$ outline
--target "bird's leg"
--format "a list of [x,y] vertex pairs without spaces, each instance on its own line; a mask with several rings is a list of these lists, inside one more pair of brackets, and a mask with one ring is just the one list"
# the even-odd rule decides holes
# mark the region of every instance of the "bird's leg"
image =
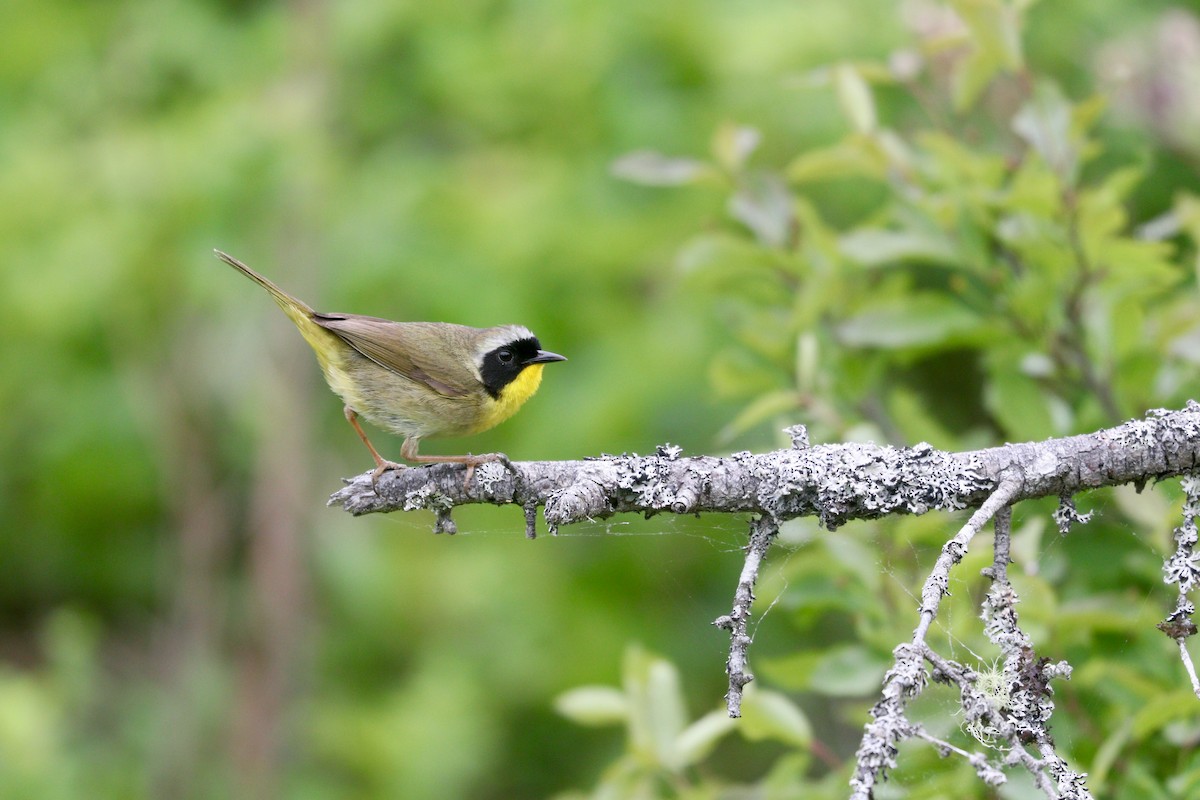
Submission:
[[376,464],[376,468],[372,474],[372,486],[376,487],[379,479],[385,470],[404,469],[404,465],[383,459],[370,442],[357,419],[358,413],[348,405],[344,405],[344,416],[353,427],[364,444],[370,452]]
[[467,466],[464,482],[464,487],[469,486],[476,467],[484,463],[497,462],[504,464],[509,471],[514,471],[509,458],[504,453],[496,453],[475,455],[447,456],[422,455],[418,454],[419,439],[412,437],[405,440],[401,448],[401,456],[407,461],[419,463],[459,463]]

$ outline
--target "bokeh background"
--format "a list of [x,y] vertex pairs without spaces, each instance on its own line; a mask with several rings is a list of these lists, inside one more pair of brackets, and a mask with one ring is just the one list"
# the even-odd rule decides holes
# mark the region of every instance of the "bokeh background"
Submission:
[[[589,728],[555,711],[554,697],[579,684],[629,685],[643,647],[675,664],[689,717],[719,707],[726,641],[709,623],[730,606],[745,520],[609,519],[526,542],[518,509],[461,508],[456,537],[433,536],[428,513],[354,519],[323,504],[342,479],[371,466],[302,341],[266,295],[211,256],[214,246],[236,255],[319,309],[473,324],[524,323],[570,362],[548,368],[540,394],[512,421],[471,441],[426,442],[424,453],[505,451],[515,459],[565,459],[680,444],[688,454],[772,448],[784,423],[808,422],[818,440],[861,438],[962,448],[1092,429],[1195,395],[1195,262],[1179,192],[1195,186],[1200,112],[1200,36],[1194,4],[1103,0],[974,4],[1018,17],[1025,72],[966,100],[938,100],[937,36],[959,49],[969,39],[934,3],[826,0],[523,2],[8,0],[0,29],[0,796],[33,797],[539,798],[603,785],[631,745],[620,726]],[[1037,72],[1071,98],[1109,97],[1087,152],[1099,174],[1134,165],[1115,228],[1132,239],[1145,222],[1167,226],[1153,257],[1155,296],[1091,309],[1144,326],[1089,345],[1113,391],[1105,399],[1080,365],[1074,391],[1003,380],[1019,361],[1035,378],[1044,364],[994,352],[997,328],[973,330],[918,302],[932,326],[908,350],[851,313],[853,286],[804,311],[809,269],[764,289],[737,270],[789,244],[772,233],[774,169],[882,120],[899,134],[925,126],[1004,162],[1022,151],[1007,125]],[[764,582],[764,598],[782,600],[759,632],[765,679],[811,723],[812,736],[728,737],[700,771],[641,761],[652,775],[644,796],[796,796],[811,781],[838,788],[895,635],[914,623],[910,593],[954,520],[938,515],[893,525],[851,526],[843,540],[797,525]],[[1033,610],[1073,596],[1078,660],[1125,656],[1076,701],[1063,743],[1085,770],[1163,786],[1200,737],[1178,705],[1117,738],[1122,711],[1185,687],[1167,642],[1146,631],[1172,604],[1156,573],[1172,527],[1170,487],[1149,496],[1103,495],[1099,538],[1057,541],[1030,510]],[[805,187],[805,208],[821,208],[833,233],[880,218],[885,189],[861,176]],[[740,178],[709,180],[694,163],[619,158],[645,150],[764,169],[742,206],[728,201]],[[922,53],[933,100],[864,69],[830,81],[827,64],[880,64],[902,73]],[[926,792],[974,790],[969,768]],[[1171,317],[1150,336],[1144,324],[1169,294]],[[926,278],[887,287],[891,300],[934,285]],[[762,787],[771,774],[778,794],[735,795],[731,786]],[[731,269],[721,280],[693,279],[715,260]],[[374,443],[395,458],[400,441],[375,432]],[[876,92],[867,118],[855,74]],[[1132,338],[1124,362],[1100,356]],[[1089,559],[1111,569],[1087,581]],[[917,320],[888,316],[903,335]]]

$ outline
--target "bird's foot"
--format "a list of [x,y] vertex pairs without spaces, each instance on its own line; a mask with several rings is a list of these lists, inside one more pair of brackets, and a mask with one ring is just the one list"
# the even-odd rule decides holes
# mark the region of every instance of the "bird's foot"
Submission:
[[372,488],[378,495],[378,481],[385,472],[389,471],[407,469],[406,465],[395,462],[380,459],[376,467],[372,472]]

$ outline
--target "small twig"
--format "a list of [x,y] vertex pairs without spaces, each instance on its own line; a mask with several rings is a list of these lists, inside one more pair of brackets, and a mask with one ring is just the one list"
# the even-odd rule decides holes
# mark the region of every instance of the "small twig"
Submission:
[[937,748],[942,755],[956,754],[964,758],[972,765],[980,779],[988,786],[1000,786],[1006,782],[1006,777],[1002,769],[993,763],[982,754],[965,750],[930,734],[922,728],[917,727],[912,738],[921,739]]
[[747,668],[749,647],[752,642],[747,629],[754,597],[753,588],[757,580],[761,564],[772,541],[778,532],[778,522],[766,515],[753,519],[750,525],[750,535],[744,563],[736,590],[731,613],[714,620],[714,625],[730,632],[730,649],[726,667],[729,678],[729,688],[725,697],[729,716],[733,718],[740,717],[743,687],[755,678]]
[[537,507],[536,503],[531,502],[524,505],[524,510],[526,538],[531,540],[536,539],[537,534],[536,531]]
[[872,719],[866,726],[856,756],[856,771],[850,782],[852,800],[873,800],[875,786],[886,778],[887,771],[895,767],[899,741],[914,736],[917,729],[905,716],[907,702],[921,693],[929,680],[922,661],[925,646],[911,642],[904,642],[893,650],[895,664],[885,675],[881,698],[870,711]]
[[1200,684],[1194,664],[1187,647],[1185,638],[1180,637],[1176,639],[1177,643],[1179,647],[1182,661],[1188,674],[1193,691],[1199,699],[1200,697]]
[[1186,646],[1187,638],[1197,633],[1197,626],[1193,618],[1195,607],[1188,597],[1189,592],[1200,584],[1200,556],[1195,550],[1200,534],[1196,521],[1200,514],[1200,473],[1193,472],[1184,476],[1181,485],[1184,491],[1183,521],[1174,531],[1177,549],[1164,565],[1164,581],[1169,584],[1176,584],[1179,592],[1174,611],[1156,627],[1176,641],[1184,667],[1189,677],[1194,692],[1200,699],[1200,684],[1194,663]]
[[914,645],[923,643],[928,629],[937,614],[942,598],[949,594],[949,573],[952,567],[961,561],[972,539],[996,513],[1007,506],[1021,487],[1021,480],[1011,474],[1004,478],[996,489],[951,540],[946,543],[929,577],[924,584],[921,595],[920,618],[913,637]]
[[984,601],[982,617],[985,624],[985,634],[1000,650],[1004,658],[1005,693],[1002,710],[1006,724],[1002,730],[993,729],[1011,751],[1035,742],[1041,755],[1041,761],[1026,764],[1039,787],[1050,800],[1061,797],[1081,800],[1092,797],[1086,786],[1086,775],[1073,771],[1057,752],[1049,731],[1049,721],[1054,709],[1053,690],[1049,684],[1054,677],[1069,678],[1072,667],[1064,661],[1052,664],[1048,658],[1039,658],[1028,635],[1020,629],[1016,609],[1019,598],[1008,578],[1007,570],[1011,540],[1011,508],[1005,507],[995,516],[995,551],[993,565],[983,572],[994,582]]

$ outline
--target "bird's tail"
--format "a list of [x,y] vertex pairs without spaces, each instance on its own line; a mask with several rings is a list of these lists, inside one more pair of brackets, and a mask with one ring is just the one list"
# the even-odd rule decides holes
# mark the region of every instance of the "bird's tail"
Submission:
[[339,395],[343,394],[337,387],[341,381],[338,365],[339,353],[348,346],[336,335],[320,326],[314,319],[315,311],[297,298],[284,291],[269,280],[238,260],[219,250],[214,250],[217,257],[242,273],[265,289],[293,322],[313,350],[330,384]]
[[292,320],[303,332],[307,332],[307,328],[312,325],[313,309],[299,299],[288,293],[266,278],[237,259],[219,250],[214,250],[215,256],[236,269],[265,289]]

